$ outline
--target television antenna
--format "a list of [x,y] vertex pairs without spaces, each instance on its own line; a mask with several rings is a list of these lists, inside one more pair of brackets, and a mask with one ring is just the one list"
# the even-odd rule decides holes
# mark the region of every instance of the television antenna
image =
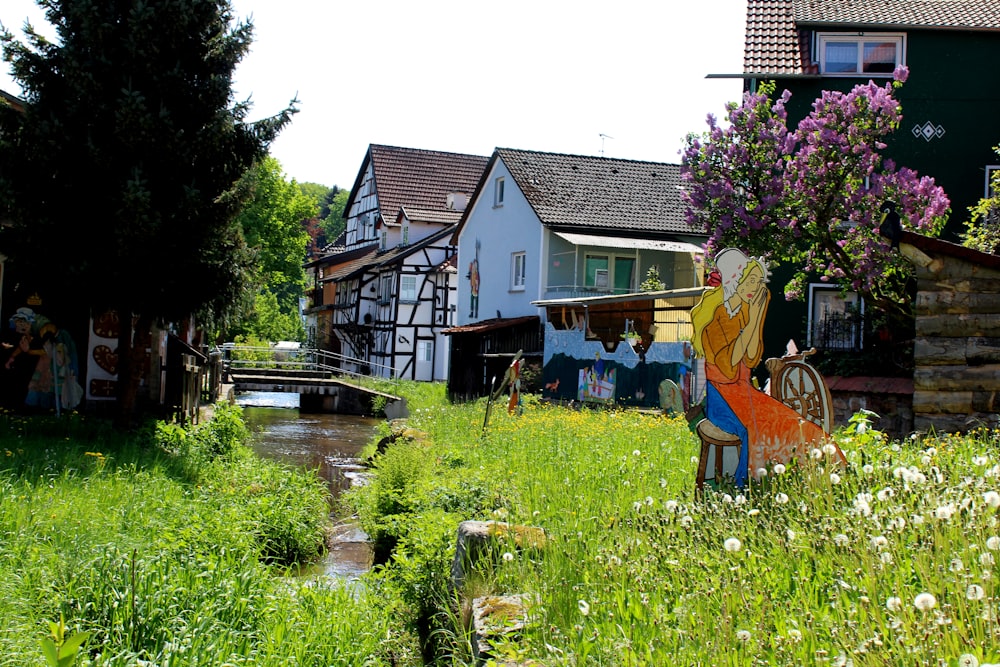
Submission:
[[601,157],[604,157],[604,151],[605,139],[615,139],[609,135],[602,133],[599,134],[601,141],[601,148],[600,153]]

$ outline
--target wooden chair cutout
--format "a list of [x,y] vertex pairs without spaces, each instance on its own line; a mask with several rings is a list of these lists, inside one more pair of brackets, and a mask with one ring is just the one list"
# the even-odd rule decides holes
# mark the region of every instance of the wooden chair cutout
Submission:
[[[771,396],[790,407],[806,419],[818,425],[827,433],[832,432],[833,412],[832,399],[822,375],[804,359],[816,352],[814,348],[804,352],[766,360],[765,364],[771,375]],[[707,419],[702,419],[695,427],[701,443],[701,449],[695,489],[702,491],[704,487],[711,446],[715,448],[715,475],[713,479],[719,480],[723,473],[723,453],[727,447],[735,447],[738,460],[741,442],[737,435],[724,431]]]

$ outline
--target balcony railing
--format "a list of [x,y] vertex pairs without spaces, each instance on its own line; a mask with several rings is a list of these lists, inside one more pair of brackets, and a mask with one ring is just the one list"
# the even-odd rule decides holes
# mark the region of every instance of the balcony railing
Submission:
[[564,298],[578,298],[609,295],[628,294],[637,292],[638,288],[634,287],[625,289],[621,288],[601,287],[578,285],[551,285],[547,287],[543,298],[547,299]]

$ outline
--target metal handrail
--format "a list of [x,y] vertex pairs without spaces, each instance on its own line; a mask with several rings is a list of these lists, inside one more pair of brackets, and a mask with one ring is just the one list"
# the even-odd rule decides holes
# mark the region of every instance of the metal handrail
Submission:
[[[364,366],[373,369],[388,370],[388,378],[383,379],[396,380],[400,379],[394,367],[363,359],[314,348],[284,348],[269,346],[252,346],[227,343],[218,348],[222,356],[224,369],[229,370],[235,368],[265,368],[308,370],[315,370],[359,377],[385,377],[351,371],[342,366],[346,364]],[[233,353],[264,358],[233,359]]]

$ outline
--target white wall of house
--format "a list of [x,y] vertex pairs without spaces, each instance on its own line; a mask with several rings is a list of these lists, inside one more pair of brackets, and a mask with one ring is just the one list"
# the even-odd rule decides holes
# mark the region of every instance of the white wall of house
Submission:
[[[539,298],[541,258],[543,246],[541,224],[501,160],[497,159],[472,207],[458,239],[458,283],[457,324],[461,325],[497,317],[498,310],[504,318],[540,314],[540,309],[531,305],[531,301]],[[470,275],[472,263],[477,261],[480,279],[478,311],[473,307]],[[516,263],[515,254],[523,253],[525,272],[515,279],[513,270]],[[499,200],[498,179],[503,179],[503,198]]]
[[373,167],[369,161],[360,187],[354,200],[347,203],[346,243],[348,248],[376,240],[375,224],[379,206],[375,185]]

